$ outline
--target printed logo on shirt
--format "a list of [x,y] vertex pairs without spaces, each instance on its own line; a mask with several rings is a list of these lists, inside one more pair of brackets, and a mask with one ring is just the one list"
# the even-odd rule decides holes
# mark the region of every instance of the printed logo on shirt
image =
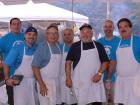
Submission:
[[13,43],[13,47],[17,45],[19,45],[24,42],[20,40],[18,40]]
[[112,47],[107,45],[104,46],[104,47],[109,59],[110,59],[109,54],[110,56],[111,52]]

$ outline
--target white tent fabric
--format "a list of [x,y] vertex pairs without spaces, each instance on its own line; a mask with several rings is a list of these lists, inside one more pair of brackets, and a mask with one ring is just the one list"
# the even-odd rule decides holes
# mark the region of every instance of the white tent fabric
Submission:
[[3,21],[7,22],[8,21],[13,17],[19,17],[20,19],[25,21],[26,20],[56,20],[73,21],[85,23],[88,23],[88,17],[84,16],[80,14],[69,11],[52,5],[45,3],[41,3],[35,4],[31,2],[26,3],[28,4],[12,5],[0,5],[0,19],[1,23]]

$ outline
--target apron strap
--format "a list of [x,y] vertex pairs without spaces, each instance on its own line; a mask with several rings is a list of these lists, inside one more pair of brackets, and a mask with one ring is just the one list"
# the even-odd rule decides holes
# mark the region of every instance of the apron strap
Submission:
[[26,50],[24,45],[23,51],[24,49],[23,54],[24,56],[26,54]]
[[[83,50],[83,42],[81,40],[81,53]],[[96,49],[97,49],[96,45],[94,41],[92,41],[95,48]]]
[[66,52],[65,51],[65,44],[64,42],[62,53]]
[[60,55],[61,54],[61,50],[57,42],[56,44],[59,50]]
[[[133,35],[131,36],[130,47],[132,47],[133,43]],[[122,38],[119,42],[117,50],[120,46],[122,41]]]
[[131,36],[131,40],[130,45],[132,48],[133,44],[133,38],[135,37]]
[[[49,49],[51,56],[53,54],[52,51],[52,50],[49,43],[47,42]],[[61,55],[61,51],[59,46],[57,42],[56,45],[58,48]]]

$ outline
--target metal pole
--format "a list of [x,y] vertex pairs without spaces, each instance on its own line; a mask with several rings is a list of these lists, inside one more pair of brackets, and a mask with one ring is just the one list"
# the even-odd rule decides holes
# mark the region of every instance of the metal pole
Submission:
[[110,0],[107,0],[107,11],[106,18],[109,19],[110,17]]

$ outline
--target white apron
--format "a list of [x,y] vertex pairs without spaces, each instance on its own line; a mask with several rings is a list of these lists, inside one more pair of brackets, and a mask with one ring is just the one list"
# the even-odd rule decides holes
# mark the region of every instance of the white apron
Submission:
[[[65,45],[64,43],[63,50],[62,60],[61,71],[61,98],[62,102],[66,103],[67,104],[72,104],[77,103],[77,102],[74,96],[72,95],[71,90],[71,89],[66,86],[66,77],[65,68],[65,64],[67,53],[66,51],[65,53]],[[74,72],[72,68],[71,72],[72,78],[73,76],[73,72]]]
[[4,85],[0,87],[0,105],[3,103],[3,105],[7,103],[8,102],[8,98],[6,89],[6,85]]
[[18,69],[15,72],[15,74],[24,75],[24,77],[20,84],[21,85],[15,86],[14,87],[14,105],[38,105],[38,102],[37,104],[38,100],[37,95],[36,86],[35,77],[34,79],[31,65],[33,57],[34,56],[29,56],[25,54],[25,47],[24,50],[22,62]]
[[[56,105],[57,102],[57,104],[60,103],[60,83],[59,76],[60,72],[61,58],[61,54],[52,54],[52,51],[48,42],[49,49],[51,56],[49,63],[46,65],[48,66],[46,66],[40,70],[42,78],[46,85],[48,89],[48,95],[44,97],[45,96],[42,96],[39,92],[39,95],[40,105]],[[57,44],[58,48],[60,47]],[[38,89],[39,91],[39,87],[38,85]]]
[[97,73],[99,69],[101,64],[100,63],[98,52],[95,44],[93,40],[93,43],[95,47],[94,49],[84,50],[83,49],[83,44],[81,41],[81,57],[79,62],[76,67],[74,71],[75,72],[74,74],[73,83],[75,92],[77,97],[78,103],[78,105],[85,105],[92,102],[105,102],[106,100],[105,91],[103,82],[102,78],[98,83],[94,83],[92,80],[93,76]]
[[133,89],[134,79],[139,70],[140,66],[138,62],[135,59],[133,52],[133,37],[131,37],[131,42],[130,47],[120,48],[120,46],[121,40],[118,47],[118,48],[116,52],[117,62],[117,68],[116,66],[117,75],[115,87],[115,91],[114,102],[117,103],[123,103],[125,105],[140,105],[140,100],[138,100],[138,99],[134,93]]

